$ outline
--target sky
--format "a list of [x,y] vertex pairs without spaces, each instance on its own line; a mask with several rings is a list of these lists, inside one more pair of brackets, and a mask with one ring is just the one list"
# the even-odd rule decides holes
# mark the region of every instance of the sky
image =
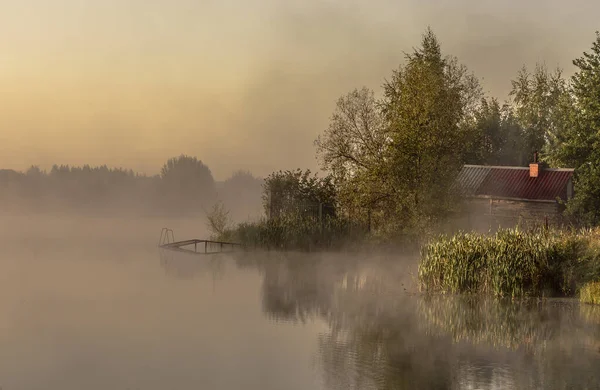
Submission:
[[429,25],[440,39],[444,53],[454,55],[481,79],[486,93],[504,100],[510,89],[510,81],[524,64],[533,67],[536,62],[545,62],[549,68],[562,67],[568,76],[573,72],[572,61],[590,48],[599,27],[600,2],[589,0],[502,1],[474,0],[200,0],[0,0],[0,168],[23,170],[34,164],[48,170],[53,164],[102,165],[130,168],[141,173],[156,174],[167,159],[184,153],[200,158],[220,181],[241,168],[262,177],[278,169],[318,168],[313,141],[327,126],[337,98],[353,89],[367,86],[378,92],[385,79],[403,62],[404,54],[419,44],[421,35]]

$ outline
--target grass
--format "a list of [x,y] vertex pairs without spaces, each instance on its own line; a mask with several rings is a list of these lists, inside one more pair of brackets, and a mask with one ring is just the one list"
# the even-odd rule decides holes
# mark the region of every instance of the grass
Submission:
[[419,268],[419,283],[422,291],[446,293],[474,293],[498,296],[518,297],[535,296],[575,296],[586,283],[600,280],[600,234],[599,230],[567,231],[538,229],[525,231],[517,229],[503,229],[492,235],[469,233],[461,233],[454,236],[438,236],[423,248]]
[[600,282],[591,282],[584,284],[580,291],[580,301],[584,303],[595,304],[600,305]]

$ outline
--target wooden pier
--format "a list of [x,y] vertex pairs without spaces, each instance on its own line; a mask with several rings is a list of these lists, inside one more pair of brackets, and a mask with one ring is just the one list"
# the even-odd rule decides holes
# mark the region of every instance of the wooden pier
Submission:
[[235,252],[243,250],[243,246],[238,243],[225,242],[209,240],[196,239],[192,239],[181,241],[175,241],[173,230],[166,228],[162,228],[158,246],[163,249],[167,249],[177,251],[194,254],[200,254],[204,255]]

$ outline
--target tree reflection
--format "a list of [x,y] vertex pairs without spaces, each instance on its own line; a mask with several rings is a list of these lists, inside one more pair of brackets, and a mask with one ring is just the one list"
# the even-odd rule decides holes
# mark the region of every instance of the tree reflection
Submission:
[[326,321],[329,330],[318,337],[318,360],[324,372],[324,384],[331,389],[437,389],[475,387],[482,388],[541,388],[560,389],[572,387],[591,388],[600,382],[600,309],[578,305],[575,301],[533,300],[516,302],[468,297],[414,296],[407,294],[399,280],[406,280],[398,266],[394,271],[384,263],[376,265],[316,255],[268,255],[262,260],[240,260],[241,265],[253,264],[263,275],[263,310],[269,318],[278,321],[305,322],[314,319]]
[[262,288],[263,310],[268,317],[276,321],[295,322],[305,323],[307,319],[317,316],[326,316],[331,304],[331,299],[333,288],[329,281],[336,276],[323,265],[320,259],[293,254],[281,254],[261,264],[264,275]]

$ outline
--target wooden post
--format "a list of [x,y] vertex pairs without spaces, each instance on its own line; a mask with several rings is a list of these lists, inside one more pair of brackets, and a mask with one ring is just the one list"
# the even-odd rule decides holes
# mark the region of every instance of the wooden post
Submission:
[[195,251],[196,253],[197,251],[197,242],[194,243]]
[[208,253],[207,250],[207,241],[203,242],[205,243],[205,254]]

